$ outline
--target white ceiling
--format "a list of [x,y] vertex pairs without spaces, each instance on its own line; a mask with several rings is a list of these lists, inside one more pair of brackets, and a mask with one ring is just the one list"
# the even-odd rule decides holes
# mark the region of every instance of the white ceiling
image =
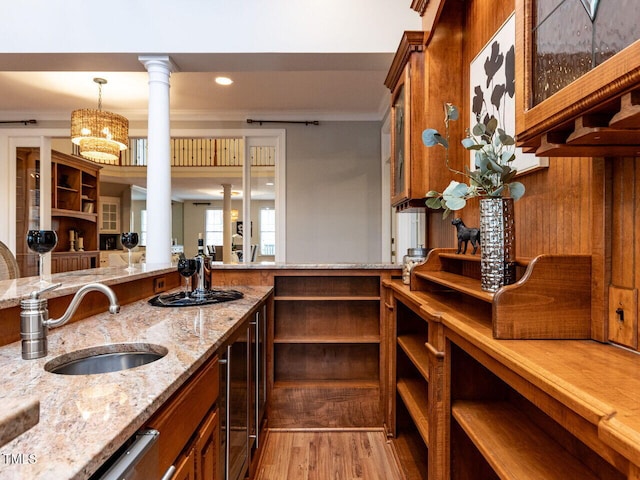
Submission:
[[[389,93],[383,83],[394,53],[314,54],[255,54],[176,54],[171,56],[178,69],[171,77],[170,104],[172,122],[187,121],[240,121],[245,123],[247,119],[288,120],[382,120],[388,105]],[[104,77],[109,81],[103,88],[103,108],[127,116],[133,128],[144,129],[147,117],[148,75],[134,54],[48,54],[0,54],[0,120],[7,121],[35,119],[38,124],[25,126],[18,124],[4,125],[25,132],[47,125],[68,126],[71,111],[78,108],[93,108],[97,106],[98,89],[93,77]],[[172,183],[172,197],[177,200],[189,200],[218,197],[211,185],[218,185],[221,179],[198,177],[175,179]],[[145,186],[145,178],[122,178],[105,176],[106,180]],[[227,75],[235,81],[231,86],[223,87],[213,82],[216,75]],[[287,126],[275,124],[268,128],[283,128]]]
[[[383,84],[393,53],[315,54],[266,54],[175,54],[170,56],[178,68],[171,78],[171,103],[172,119],[242,120],[260,115],[278,115],[285,118],[332,120],[380,119],[386,106],[387,92]],[[0,54],[0,120],[22,120],[25,114],[39,120],[68,120],[71,110],[97,106],[98,86],[91,80],[95,77],[107,78],[108,84],[103,87],[103,107],[126,116],[131,120],[146,120],[148,92],[148,76],[134,54],[71,55],[67,54]],[[213,82],[216,75],[226,75],[234,79],[234,84],[224,88]]]

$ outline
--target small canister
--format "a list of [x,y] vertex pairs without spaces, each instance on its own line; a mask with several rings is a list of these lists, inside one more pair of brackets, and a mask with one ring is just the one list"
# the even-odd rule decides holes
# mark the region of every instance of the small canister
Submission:
[[412,268],[415,266],[422,263],[426,260],[428,249],[420,247],[421,248],[408,248],[407,253],[403,258],[403,271],[402,278],[404,284],[410,284],[410,276]]

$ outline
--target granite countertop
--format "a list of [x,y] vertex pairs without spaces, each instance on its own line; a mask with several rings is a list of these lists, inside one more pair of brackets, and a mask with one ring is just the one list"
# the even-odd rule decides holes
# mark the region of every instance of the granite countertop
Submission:
[[[0,448],[0,478],[6,479],[86,479],[147,421],[150,417],[223,343],[259,302],[269,295],[272,287],[233,287],[244,293],[244,299],[202,307],[172,308],[154,308],[144,300],[124,305],[118,315],[101,314],[49,331],[49,355],[38,360],[22,360],[20,341],[0,348],[0,369],[3,373],[0,403],[4,407],[8,399],[36,399],[40,405],[40,418],[37,424]],[[166,356],[150,364],[124,371],[92,375],[57,375],[45,371],[44,365],[59,355],[90,347],[121,343],[138,343],[160,345],[168,349]],[[115,282],[122,281],[122,269],[118,269],[120,278],[108,269],[97,269],[94,276],[83,272],[74,288],[67,283],[58,290],[58,294],[72,293],[78,286],[93,281]],[[134,274],[141,278],[148,274],[159,274],[162,268]],[[26,288],[24,280],[16,282],[16,294]]]
[[330,270],[354,270],[361,269],[368,270],[386,270],[401,269],[403,265],[388,263],[293,263],[271,262],[261,262],[245,264],[243,263],[234,263],[212,262],[212,269],[246,269],[250,270],[261,269],[277,269],[284,270],[288,269],[297,270],[321,270],[325,269]]
[[[176,271],[176,266],[169,264],[137,264],[134,272],[127,272],[124,267],[106,267],[52,274],[47,280],[52,284],[61,283],[60,287],[42,294],[42,298],[55,298],[75,293],[79,288],[88,283],[98,282],[109,286],[143,278]],[[26,277],[17,279],[0,281],[0,309],[8,308],[19,305],[21,299],[27,298],[32,292],[44,288],[39,283],[39,277]]]
[[[127,272],[124,267],[107,267],[53,274],[48,280],[52,283],[63,283],[60,287],[43,294],[43,298],[54,298],[75,293],[76,290],[87,283],[98,282],[111,285],[176,271],[176,266],[171,264],[136,264],[135,272]],[[330,264],[314,263],[283,263],[267,262],[246,264],[242,263],[230,264],[232,263],[212,262],[212,269],[250,270],[261,269],[337,270],[352,269],[390,270],[401,269],[401,265],[386,263],[334,263]],[[0,281],[0,309],[7,308],[19,305],[21,299],[27,298],[32,291],[43,289],[38,285],[39,277],[28,277],[17,279]]]

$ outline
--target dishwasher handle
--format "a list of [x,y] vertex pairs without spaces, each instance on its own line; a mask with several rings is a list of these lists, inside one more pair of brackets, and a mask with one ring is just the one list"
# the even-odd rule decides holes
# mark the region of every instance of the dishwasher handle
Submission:
[[158,431],[154,429],[148,429],[138,432],[132,444],[126,450],[99,480],[117,480],[133,478],[131,475],[135,475],[135,471],[136,467],[151,450],[158,439],[159,435]]

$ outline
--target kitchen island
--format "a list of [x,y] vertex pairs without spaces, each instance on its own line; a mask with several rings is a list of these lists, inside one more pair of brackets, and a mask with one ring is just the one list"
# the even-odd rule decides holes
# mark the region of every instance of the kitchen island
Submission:
[[[159,308],[150,306],[145,298],[123,305],[119,314],[99,313],[49,332],[49,351],[46,357],[34,360],[22,360],[20,341],[0,346],[0,365],[3,375],[0,404],[6,405],[7,399],[38,398],[40,405],[40,416],[37,424],[0,448],[0,479],[84,479],[89,477],[167,401],[205,364],[248,318],[259,304],[268,298],[272,289],[266,286],[235,287],[245,295],[241,300],[200,307],[174,308]],[[165,347],[169,351],[163,358],[147,365],[123,371],[93,375],[59,375],[47,372],[44,365],[60,355],[96,346],[124,343],[149,344]],[[147,265],[131,275],[120,268],[104,268],[53,275],[53,281],[62,281],[64,285],[42,296],[52,299],[68,296],[86,283],[101,282],[116,288],[122,284],[132,291],[138,282],[175,275],[175,267],[169,265],[152,267]],[[0,281],[0,314],[12,318],[20,299],[25,297],[33,290],[35,278]]]

